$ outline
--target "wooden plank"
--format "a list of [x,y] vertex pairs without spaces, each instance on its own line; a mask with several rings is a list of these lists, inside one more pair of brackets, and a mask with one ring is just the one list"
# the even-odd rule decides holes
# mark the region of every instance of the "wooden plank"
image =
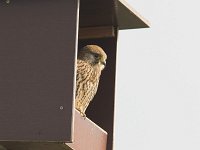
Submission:
[[79,31],[79,39],[88,39],[103,38],[114,37],[115,35],[114,31],[114,27],[112,26],[102,26],[98,27],[88,27],[80,28]]
[[66,143],[68,146],[75,150],[106,150],[107,138],[107,132],[106,132],[89,119],[88,118],[84,119],[80,114],[78,111],[76,111],[75,116],[74,139],[73,143]]
[[[39,143],[41,142],[2,142],[0,143],[5,149],[6,150],[73,150],[65,144],[61,143],[57,143],[43,142]],[[4,150],[3,148],[1,149],[0,150]]]
[[[83,118],[78,111],[75,111],[75,118],[74,139],[73,143],[50,142],[16,142],[8,141],[0,142],[0,144],[9,150],[73,150],[106,150],[107,138],[107,133],[88,118]],[[1,150],[1,146],[0,147]]]
[[74,83],[76,49],[77,43],[77,28],[78,0],[61,0],[57,1],[53,0],[34,0],[30,1],[22,0],[12,0],[9,5],[4,2],[6,1],[0,1],[0,16],[1,20],[0,27],[0,110],[0,140],[23,141],[72,141],[73,115],[73,111],[74,91],[73,87]]

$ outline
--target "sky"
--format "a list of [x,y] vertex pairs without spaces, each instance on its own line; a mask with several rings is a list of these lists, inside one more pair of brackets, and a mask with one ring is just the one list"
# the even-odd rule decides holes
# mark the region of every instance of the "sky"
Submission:
[[200,17],[199,0],[127,0],[127,2],[145,18],[150,22],[152,28],[146,29],[123,30],[119,32],[117,63],[117,77],[115,126],[114,145],[114,150],[199,150],[200,148],[200,28]]

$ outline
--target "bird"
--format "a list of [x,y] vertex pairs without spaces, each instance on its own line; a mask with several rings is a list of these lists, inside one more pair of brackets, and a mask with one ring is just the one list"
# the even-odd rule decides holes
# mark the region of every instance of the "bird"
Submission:
[[98,87],[101,74],[102,70],[104,69],[106,65],[107,55],[101,47],[97,45],[85,45],[79,52],[77,57],[76,74],[76,86],[75,103],[75,107],[80,113],[82,117],[86,118],[86,114],[85,114],[87,107],[88,109],[89,104],[92,100],[96,94]]

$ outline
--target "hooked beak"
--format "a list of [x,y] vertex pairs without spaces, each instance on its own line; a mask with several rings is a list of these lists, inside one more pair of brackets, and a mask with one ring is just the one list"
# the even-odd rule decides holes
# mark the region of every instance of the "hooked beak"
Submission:
[[101,64],[105,66],[103,67],[106,67],[106,61],[102,61]]

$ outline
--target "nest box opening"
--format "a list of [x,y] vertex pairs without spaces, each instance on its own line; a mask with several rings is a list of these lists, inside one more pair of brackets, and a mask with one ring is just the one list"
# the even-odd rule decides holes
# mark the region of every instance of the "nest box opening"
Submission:
[[[97,93],[93,99],[90,103],[89,107],[87,109],[86,113],[87,117],[93,121],[104,130],[108,133],[108,140],[111,147],[111,142],[113,138],[113,129],[114,103],[115,83],[116,55],[116,47],[117,33],[113,32],[115,34],[109,34],[109,37],[106,31],[104,36],[101,32],[101,38],[99,33],[97,29],[97,33],[95,36],[92,31],[91,33],[91,37],[88,36],[90,32],[87,32],[87,38],[83,38],[79,37],[79,50],[84,46],[90,44],[98,45],[99,46],[103,48],[107,55],[108,56],[107,61],[106,67],[102,72],[100,79],[99,86],[97,92]],[[80,30],[79,34],[81,32],[81,28]]]

